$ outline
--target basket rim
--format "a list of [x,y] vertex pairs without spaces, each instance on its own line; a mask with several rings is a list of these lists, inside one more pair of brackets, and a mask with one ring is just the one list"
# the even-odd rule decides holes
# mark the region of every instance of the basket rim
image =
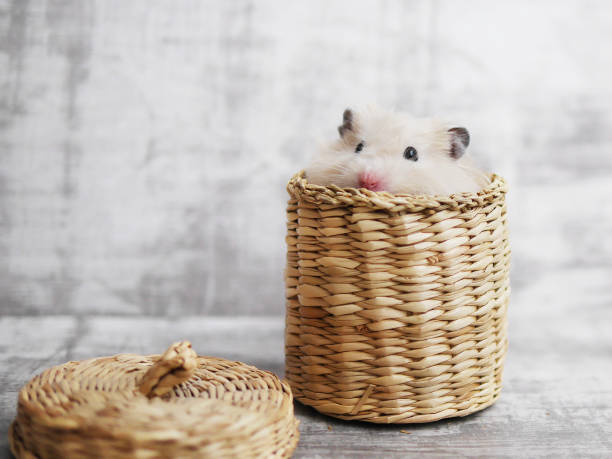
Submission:
[[430,209],[438,211],[446,209],[453,210],[469,209],[482,207],[495,203],[502,203],[508,190],[507,184],[504,178],[494,173],[490,174],[491,180],[489,184],[478,192],[467,192],[448,195],[423,195],[401,194],[396,195],[385,191],[372,191],[362,188],[342,188],[335,185],[325,186],[308,183],[304,169],[293,175],[287,185],[287,191],[294,198],[319,205],[367,207],[378,210],[386,210],[392,212],[398,212],[406,210],[414,212]]

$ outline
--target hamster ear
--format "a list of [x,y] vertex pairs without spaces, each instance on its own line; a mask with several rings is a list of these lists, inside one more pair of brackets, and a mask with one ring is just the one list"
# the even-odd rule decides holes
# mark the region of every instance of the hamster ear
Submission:
[[448,130],[450,134],[450,156],[454,159],[459,159],[464,153],[470,142],[470,137],[469,133],[467,129],[463,127],[455,127]]
[[350,108],[347,108],[343,113],[343,123],[342,125],[338,127],[338,131],[341,137],[344,137],[347,132],[348,131],[353,132],[353,114]]

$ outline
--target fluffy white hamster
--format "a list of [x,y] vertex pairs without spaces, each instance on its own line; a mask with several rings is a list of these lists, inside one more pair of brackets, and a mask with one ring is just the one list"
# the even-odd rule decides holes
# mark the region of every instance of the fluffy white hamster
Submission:
[[374,191],[386,191],[396,194],[414,194],[447,195],[457,193],[478,191],[489,183],[489,176],[475,167],[465,153],[470,141],[467,129],[446,124],[436,119],[416,118],[406,114],[389,112],[375,107],[369,107],[359,110],[345,109],[343,116],[343,124],[338,127],[340,138],[321,147],[306,170],[306,178],[311,183],[321,185],[336,185],[340,187],[364,188]]

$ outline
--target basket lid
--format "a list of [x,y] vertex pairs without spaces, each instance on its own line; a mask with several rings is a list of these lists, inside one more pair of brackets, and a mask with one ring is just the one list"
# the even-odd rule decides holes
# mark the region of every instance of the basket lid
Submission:
[[187,341],[173,344],[163,355],[146,356],[126,354],[67,363],[48,369],[28,382],[19,393],[17,416],[11,427],[9,434],[12,452],[19,458],[70,457],[99,457],[103,450],[103,457],[220,457],[229,456],[252,457],[290,457],[299,439],[298,422],[294,416],[291,390],[287,384],[272,373],[242,363],[219,358],[198,356]]

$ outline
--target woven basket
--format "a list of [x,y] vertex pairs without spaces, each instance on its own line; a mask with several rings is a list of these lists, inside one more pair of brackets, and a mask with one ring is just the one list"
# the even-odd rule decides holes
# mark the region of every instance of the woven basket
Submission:
[[507,348],[506,314],[509,298],[509,249],[505,201],[506,185],[502,178],[493,174],[490,184],[480,192],[443,196],[411,196],[308,184],[303,172],[292,177],[287,188],[291,198],[287,206],[286,333],[285,340],[286,376],[297,400],[323,413],[343,419],[385,423],[420,423],[469,414],[491,405],[500,395],[503,362]]
[[209,357],[197,357],[188,342],[172,345],[163,356],[145,356],[125,354],[77,362],[71,362],[46,370],[23,387],[19,395],[17,416],[10,429],[9,438],[12,451],[17,458],[78,458],[103,457],[107,458],[242,457],[289,457],[296,446],[299,437],[290,388],[273,374],[242,363]]

